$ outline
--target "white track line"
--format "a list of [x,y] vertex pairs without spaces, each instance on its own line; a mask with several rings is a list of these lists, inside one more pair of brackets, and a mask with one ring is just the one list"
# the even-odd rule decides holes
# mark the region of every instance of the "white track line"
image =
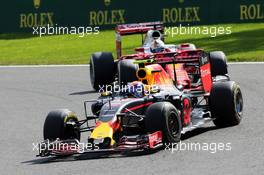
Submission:
[[246,64],[244,65],[249,64],[254,64],[252,65],[257,64],[264,64],[264,62],[230,62],[227,64],[234,65],[242,65]]
[[[54,68],[65,67],[89,67],[89,64],[78,64],[74,65],[14,65],[0,66],[0,68],[52,68],[56,67]],[[264,62],[230,62],[227,64],[232,65],[244,65],[253,64],[251,65],[260,64],[264,64]]]
[[56,67],[54,68],[65,67],[87,67],[90,65],[86,64],[81,64],[77,65],[12,65],[8,66],[10,65],[4,66],[0,66],[0,68],[52,68]]

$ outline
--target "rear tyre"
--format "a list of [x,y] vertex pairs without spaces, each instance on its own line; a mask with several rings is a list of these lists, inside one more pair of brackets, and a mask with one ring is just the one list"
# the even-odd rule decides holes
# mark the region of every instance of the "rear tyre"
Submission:
[[95,90],[99,90],[99,87],[105,85],[112,83],[113,79],[114,79],[115,67],[114,59],[112,55],[112,53],[106,52],[95,52],[97,53],[93,53],[90,59],[90,81],[92,86]]
[[132,82],[138,80],[136,76],[136,73],[138,69],[138,65],[133,63],[136,60],[128,59],[126,60],[120,60],[118,64],[118,77],[119,85],[125,85],[129,82]]
[[243,100],[241,91],[239,86],[233,81],[226,81],[224,82],[220,82],[214,83],[210,96],[209,103],[212,116],[215,118],[214,123],[217,127],[224,127],[237,125],[241,122],[243,111]]
[[80,140],[80,131],[78,126],[76,126],[76,122],[78,122],[78,119],[75,114],[67,109],[60,109],[58,110],[50,111],[46,118],[44,125],[43,131],[44,135],[44,140],[48,139],[51,141],[53,141],[57,139],[63,140],[70,139],[76,139]]
[[224,75],[228,74],[226,58],[226,54],[225,56],[224,52],[220,51],[214,51],[209,53],[209,57],[211,66],[211,75],[214,77],[220,75]]
[[145,125],[146,129],[147,132],[152,133],[158,131],[162,131],[163,135],[163,143],[175,143],[180,141],[181,135],[182,125],[181,121],[180,116],[177,110],[171,103],[167,102],[157,102],[148,107],[146,111]]

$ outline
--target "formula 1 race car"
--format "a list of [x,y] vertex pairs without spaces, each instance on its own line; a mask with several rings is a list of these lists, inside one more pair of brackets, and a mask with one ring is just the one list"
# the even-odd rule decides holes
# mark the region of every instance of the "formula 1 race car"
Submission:
[[[114,62],[112,54],[103,52],[93,54],[91,60],[91,82],[94,88],[99,90],[101,94],[97,100],[84,101],[85,119],[79,120],[75,114],[67,109],[56,110],[49,113],[44,124],[44,141],[39,144],[39,156],[53,156],[76,155],[102,152],[107,153],[122,153],[157,149],[163,146],[179,142],[182,134],[202,126],[206,123],[212,122],[218,127],[222,127],[238,125],[242,119],[243,105],[242,93],[238,84],[230,80],[227,68],[226,57],[223,52],[219,51],[207,53],[200,49],[196,49],[193,44],[169,45],[160,42],[162,47],[153,49],[150,43],[151,37],[161,38],[163,29],[161,23],[144,23],[129,25],[121,25],[117,27],[117,41],[118,61]],[[119,55],[121,49],[119,39],[122,34],[147,33],[142,47],[136,49],[138,53],[124,56]],[[81,132],[90,132],[87,144],[80,143],[80,136]],[[89,106],[92,114],[88,116]],[[111,90],[104,87],[113,87]],[[96,122],[91,126],[92,121]]]

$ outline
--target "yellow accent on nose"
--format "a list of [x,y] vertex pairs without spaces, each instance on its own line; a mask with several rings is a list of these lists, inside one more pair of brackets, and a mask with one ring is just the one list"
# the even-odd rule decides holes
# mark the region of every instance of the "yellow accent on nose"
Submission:
[[111,139],[111,145],[112,145],[116,142],[113,139],[113,128],[110,127],[108,123],[101,123],[100,125],[95,128],[92,132],[90,136],[90,138],[96,139],[107,138],[107,137]]

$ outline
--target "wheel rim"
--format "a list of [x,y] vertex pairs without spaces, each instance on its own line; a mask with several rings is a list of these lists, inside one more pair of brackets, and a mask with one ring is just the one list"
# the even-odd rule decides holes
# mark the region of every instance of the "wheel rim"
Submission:
[[168,122],[170,133],[173,137],[177,137],[177,136],[179,132],[179,124],[177,119],[177,115],[173,112],[171,112],[168,119]]
[[235,106],[236,112],[240,117],[242,115],[243,107],[243,102],[242,95],[240,91],[238,91],[238,93],[236,95]]
[[[79,129],[75,128],[71,128],[73,129],[72,132],[68,131],[65,132],[68,134],[70,134],[70,138],[73,139],[78,139],[79,141],[80,137],[80,134]],[[76,122],[74,123],[78,122],[74,119],[70,119],[65,122]]]

